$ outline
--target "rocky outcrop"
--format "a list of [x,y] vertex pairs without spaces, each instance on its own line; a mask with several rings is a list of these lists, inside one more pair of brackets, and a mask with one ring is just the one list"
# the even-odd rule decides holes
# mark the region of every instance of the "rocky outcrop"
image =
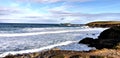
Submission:
[[87,45],[92,44],[93,44],[98,40],[88,37],[85,38],[78,43],[89,44]]
[[103,31],[98,37],[98,39],[86,38],[80,41],[79,43],[88,44],[89,44],[90,47],[96,47],[97,49],[110,48],[108,49],[116,48],[120,48],[120,26],[115,26],[117,27],[112,27],[108,29]]
[[111,27],[116,26],[120,26],[120,21],[94,21],[96,22],[91,22],[86,24],[87,26],[92,27]]

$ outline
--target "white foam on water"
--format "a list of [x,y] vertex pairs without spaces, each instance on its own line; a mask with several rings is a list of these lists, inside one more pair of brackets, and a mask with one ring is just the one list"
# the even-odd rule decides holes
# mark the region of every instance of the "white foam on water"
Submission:
[[88,28],[86,29],[74,30],[66,30],[56,31],[52,31],[40,32],[27,33],[20,33],[8,34],[0,34],[0,37],[10,37],[23,36],[28,36],[35,35],[48,34],[53,34],[62,33],[73,32],[86,31],[92,31],[96,30],[100,31],[98,30],[102,31],[106,29],[107,28]]
[[47,46],[37,49],[26,50],[18,51],[5,52],[2,54],[0,54],[0,58],[3,57],[4,57],[10,54],[15,55],[17,54],[30,53],[38,52],[43,50],[50,49],[54,48],[54,47],[66,45],[77,42],[78,41],[67,41],[65,42],[64,42],[57,44]]

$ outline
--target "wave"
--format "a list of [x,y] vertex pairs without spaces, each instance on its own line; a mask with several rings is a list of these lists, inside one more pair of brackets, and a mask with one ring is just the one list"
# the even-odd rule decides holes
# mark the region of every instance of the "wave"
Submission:
[[66,30],[56,31],[52,31],[40,32],[27,33],[20,33],[8,34],[0,34],[0,37],[10,37],[23,36],[29,36],[34,35],[47,34],[51,34],[62,33],[73,32],[86,31],[92,31],[96,30],[101,31],[105,30],[107,28],[88,28],[86,29],[74,30]]
[[39,52],[43,50],[50,49],[54,48],[54,47],[66,45],[77,42],[79,41],[65,41],[67,42],[63,42],[58,44],[51,45],[37,49],[25,50],[20,51],[16,51],[6,52],[2,54],[0,54],[0,57],[4,57],[11,54],[13,55],[26,53],[30,53]]

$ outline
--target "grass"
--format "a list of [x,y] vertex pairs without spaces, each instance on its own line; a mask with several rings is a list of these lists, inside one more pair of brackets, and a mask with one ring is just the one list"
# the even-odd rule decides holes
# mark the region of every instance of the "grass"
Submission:
[[97,21],[95,22],[91,22],[86,24],[87,26],[94,27],[109,27],[116,26],[120,26],[120,21]]
[[86,24],[120,24],[120,21],[97,21],[95,22],[91,22]]

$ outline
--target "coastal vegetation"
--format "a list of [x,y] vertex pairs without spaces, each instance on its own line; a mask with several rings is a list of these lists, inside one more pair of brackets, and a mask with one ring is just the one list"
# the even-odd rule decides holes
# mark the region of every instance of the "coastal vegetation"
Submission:
[[94,21],[96,22],[91,22],[86,24],[87,26],[94,27],[109,27],[116,26],[120,26],[120,21]]

